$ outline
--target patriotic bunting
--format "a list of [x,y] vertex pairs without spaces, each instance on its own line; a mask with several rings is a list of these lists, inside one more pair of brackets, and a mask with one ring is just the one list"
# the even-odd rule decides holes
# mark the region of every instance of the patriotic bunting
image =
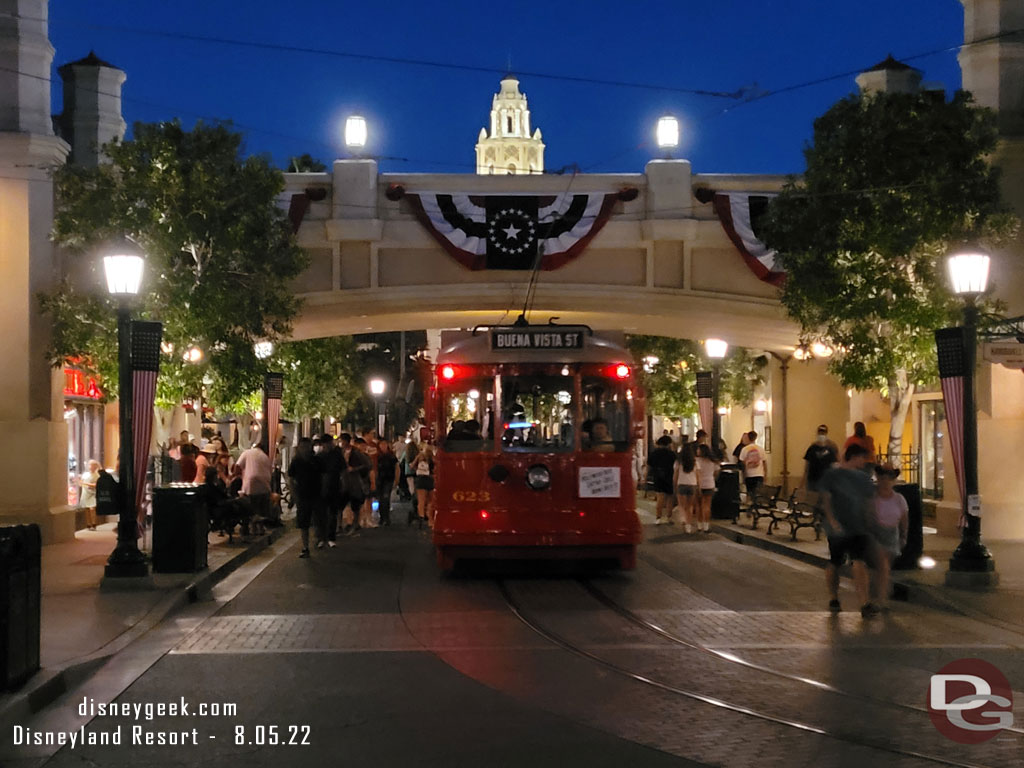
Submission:
[[[947,423],[947,433],[952,454],[957,485],[962,501],[966,498],[964,467],[964,377],[969,373],[966,369],[964,327],[954,327],[935,330],[939,372]],[[967,522],[961,514],[960,526]]]
[[638,191],[629,188],[618,193],[588,193],[547,195],[478,195],[428,192],[408,193],[396,186],[388,190],[389,200],[407,197],[418,219],[443,248],[464,267],[473,270],[552,270],[560,268],[580,254],[609,219],[617,201],[635,199]]
[[281,405],[281,400],[283,393],[283,373],[269,373],[265,375],[264,386],[264,398],[263,407],[265,430],[267,437],[267,452],[272,464],[275,458],[279,425]]
[[753,222],[764,212],[772,195],[741,192],[716,192],[712,200],[714,208],[726,233],[739,251],[748,266],[759,279],[776,286],[781,286],[785,278],[785,272],[775,251],[767,248],[754,233]]
[[143,505],[150,444],[153,426],[155,394],[159,367],[162,326],[161,322],[131,321],[132,403],[135,508],[140,521],[144,518]]
[[698,398],[698,407],[701,424],[701,428],[710,435],[713,429],[713,372],[698,372],[696,375],[696,386]]

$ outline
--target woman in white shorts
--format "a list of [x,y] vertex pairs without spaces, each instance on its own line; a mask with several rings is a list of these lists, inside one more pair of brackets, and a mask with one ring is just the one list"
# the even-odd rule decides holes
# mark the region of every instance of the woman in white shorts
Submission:
[[706,444],[700,444],[697,449],[696,468],[699,490],[696,507],[697,525],[698,530],[706,532],[710,530],[710,514],[711,500],[716,488],[716,479],[719,469],[719,463],[712,459],[710,449]]
[[697,497],[697,488],[696,459],[691,445],[685,445],[678,455],[674,469],[673,485],[676,491],[678,504],[683,520],[686,533],[694,533],[694,508]]

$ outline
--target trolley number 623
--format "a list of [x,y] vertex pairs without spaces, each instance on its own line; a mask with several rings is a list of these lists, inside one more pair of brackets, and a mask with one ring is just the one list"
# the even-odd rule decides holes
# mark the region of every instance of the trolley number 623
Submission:
[[489,492],[484,490],[478,491],[465,491],[457,490],[452,493],[452,499],[456,502],[489,502],[491,499]]
[[281,726],[281,733],[278,725],[258,725],[253,727],[247,732],[245,726],[235,725],[235,745],[310,745],[309,739],[311,730],[309,725],[297,725]]

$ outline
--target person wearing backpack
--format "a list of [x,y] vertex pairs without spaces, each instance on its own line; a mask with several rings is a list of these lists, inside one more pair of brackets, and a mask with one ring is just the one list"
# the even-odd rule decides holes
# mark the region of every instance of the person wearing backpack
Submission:
[[756,431],[749,431],[747,435],[749,443],[743,447],[739,455],[739,460],[744,472],[748,497],[752,497],[759,486],[763,485],[765,474],[765,463],[763,450],[756,443],[757,435]]

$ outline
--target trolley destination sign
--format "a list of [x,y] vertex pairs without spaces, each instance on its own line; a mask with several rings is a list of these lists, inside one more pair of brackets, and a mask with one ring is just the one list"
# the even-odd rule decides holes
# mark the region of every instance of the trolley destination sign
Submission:
[[584,330],[512,328],[512,329],[492,329],[490,333],[491,345],[491,350],[551,350],[584,349]]

